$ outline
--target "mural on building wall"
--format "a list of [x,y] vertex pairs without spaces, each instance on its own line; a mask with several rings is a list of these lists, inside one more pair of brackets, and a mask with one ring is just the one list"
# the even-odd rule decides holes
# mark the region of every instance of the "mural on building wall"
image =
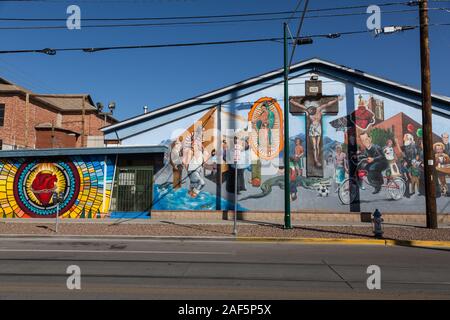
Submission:
[[217,158],[217,138],[215,134],[216,122],[216,109],[212,108],[203,115],[196,121],[192,123],[178,135],[163,142],[169,147],[169,155],[165,166],[155,177],[153,210],[176,210],[180,209],[189,210],[214,210],[216,207],[216,199],[215,190],[207,187],[216,184],[218,163]]
[[[355,90],[355,110],[345,110],[347,114],[340,112],[336,117],[329,117],[322,125],[328,130],[325,139],[330,142],[324,143],[323,152],[325,156],[323,162],[324,176],[333,179],[329,190],[319,191],[318,196],[323,197],[319,206],[312,201],[315,197],[311,193],[300,196],[300,202],[292,207],[299,209],[328,209],[335,208],[339,211],[372,211],[376,208],[386,211],[423,212],[425,207],[424,190],[424,170],[421,119],[420,110],[369,93],[362,90]],[[438,207],[442,212],[446,212],[448,190],[446,176],[449,172],[449,167],[445,156],[441,157],[441,168],[437,167],[440,186],[438,193]],[[440,142],[448,138],[444,125],[448,119],[436,116],[434,130],[439,133],[434,135],[435,146],[439,152],[443,148]],[[299,136],[305,135],[301,132]]]
[[103,218],[109,209],[114,168],[112,163],[108,160],[106,174],[104,170],[104,158],[92,156],[93,157],[70,157],[51,162],[47,160],[4,159],[0,161],[0,217],[5,218],[51,218],[56,217],[57,207],[52,198],[53,192],[63,193],[63,200],[60,204],[59,216],[63,218]]
[[[346,91],[350,87],[341,82],[325,78],[315,78],[290,89],[290,136],[288,142],[283,142],[283,113],[279,104],[283,97],[283,86],[261,91],[221,106],[220,113],[216,107],[196,116],[196,120],[189,123],[189,119],[183,119],[185,126],[181,133],[161,142],[171,148],[170,155],[165,168],[158,173],[155,182],[153,210],[225,210],[234,208],[236,182],[238,209],[242,211],[283,211],[284,181],[283,143],[290,143],[289,166],[291,207],[294,212],[303,210],[372,211],[377,208],[383,211],[414,212],[423,212],[425,208],[421,116],[420,110],[402,103],[353,87],[351,95]],[[450,212],[448,204],[448,177],[450,173],[450,147],[448,133],[448,118],[434,114],[434,147],[436,159],[438,197],[437,202],[439,212]],[[234,165],[234,152],[237,148],[240,152],[240,160]],[[172,127],[167,126],[163,132],[173,132]],[[354,101],[348,101],[353,96]]]
[[322,167],[323,157],[323,135],[322,124],[324,115],[335,115],[338,113],[339,107],[338,101],[343,99],[339,96],[328,96],[322,95],[322,85],[321,81],[315,80],[305,81],[305,88],[306,96],[298,97],[290,97],[290,113],[293,115],[306,115],[306,130],[308,138],[305,142],[307,146],[307,170],[308,176],[312,176],[323,177],[323,171]]
[[[345,140],[336,145],[334,156],[336,190],[341,204],[351,204],[356,202],[367,203],[384,201],[387,207],[390,200],[396,200],[402,208],[409,207],[412,212],[424,206],[424,171],[422,130],[419,117],[416,117],[417,121],[404,113],[411,107],[403,106],[397,108],[385,107],[386,101],[370,95],[367,100],[360,94],[357,98],[357,109],[349,115],[330,121],[330,125],[337,131],[342,131]],[[447,195],[446,182],[442,178],[443,191],[438,193],[438,197]],[[440,136],[435,133],[433,138],[436,142],[446,137],[447,135],[444,131]],[[391,116],[385,120],[385,112]],[[436,126],[438,130],[442,130],[441,126]],[[342,149],[348,150],[344,155]],[[391,203],[391,208],[397,204]]]
[[248,117],[251,124],[251,129],[249,133],[249,142],[252,149],[259,159],[270,160],[278,156],[283,147],[283,135],[282,110],[278,103],[275,99],[268,97],[263,97],[254,103],[249,113]]

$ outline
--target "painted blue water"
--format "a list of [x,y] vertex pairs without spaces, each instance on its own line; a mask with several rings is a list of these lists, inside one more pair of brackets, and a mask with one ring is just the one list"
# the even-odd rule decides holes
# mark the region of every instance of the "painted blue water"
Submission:
[[112,219],[150,219],[150,214],[148,211],[142,212],[126,212],[112,211],[110,217]]
[[[216,210],[216,196],[206,191],[201,191],[196,198],[192,198],[188,193],[187,188],[180,188],[174,191],[172,186],[164,188],[159,185],[154,185],[154,197],[153,210],[180,210],[205,211]],[[221,206],[222,210],[234,210],[234,203],[228,201],[222,198],[221,201]],[[249,211],[238,204],[237,211]]]

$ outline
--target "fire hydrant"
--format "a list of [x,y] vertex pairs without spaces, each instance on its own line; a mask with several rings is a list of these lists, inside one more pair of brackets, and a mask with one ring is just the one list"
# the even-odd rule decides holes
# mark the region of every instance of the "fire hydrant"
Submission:
[[373,214],[372,223],[373,221],[373,232],[375,237],[378,238],[382,238],[384,232],[382,223],[384,220],[381,213],[377,208]]

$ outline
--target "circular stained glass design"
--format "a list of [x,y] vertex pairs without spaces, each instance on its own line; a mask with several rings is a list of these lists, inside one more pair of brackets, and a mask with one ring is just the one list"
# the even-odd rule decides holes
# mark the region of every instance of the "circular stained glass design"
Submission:
[[63,214],[73,206],[78,196],[80,189],[80,177],[77,169],[71,162],[61,162],[47,163],[36,161],[22,164],[18,169],[14,179],[14,195],[18,205],[23,211],[33,217],[56,217],[58,208],[52,197],[55,192],[63,194],[63,199],[59,206],[59,215]]

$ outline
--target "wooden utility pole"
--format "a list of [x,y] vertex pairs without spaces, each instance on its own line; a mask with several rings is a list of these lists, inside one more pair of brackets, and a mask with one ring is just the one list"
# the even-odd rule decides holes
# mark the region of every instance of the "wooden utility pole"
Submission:
[[437,216],[436,199],[435,169],[433,149],[432,130],[432,107],[431,92],[430,69],[429,33],[428,28],[429,21],[428,14],[428,0],[419,1],[420,27],[420,41],[421,63],[421,76],[422,98],[422,114],[424,161],[425,192],[426,196],[426,227],[434,229],[438,228]]

